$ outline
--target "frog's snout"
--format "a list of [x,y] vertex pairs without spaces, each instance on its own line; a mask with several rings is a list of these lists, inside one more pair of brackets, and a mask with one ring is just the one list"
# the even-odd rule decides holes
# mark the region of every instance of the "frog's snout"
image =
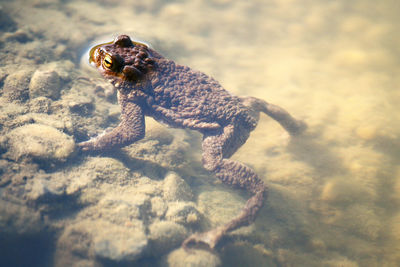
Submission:
[[94,46],[96,47],[91,48],[89,54],[89,64],[95,67],[96,67],[96,64],[95,64],[97,56],[98,56],[98,46]]

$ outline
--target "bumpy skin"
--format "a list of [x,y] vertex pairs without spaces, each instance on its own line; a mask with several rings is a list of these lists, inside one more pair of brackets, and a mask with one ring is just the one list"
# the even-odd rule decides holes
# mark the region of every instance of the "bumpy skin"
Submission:
[[132,143],[144,137],[145,131],[144,116],[150,116],[173,127],[186,128],[200,131],[203,135],[202,151],[203,166],[226,184],[245,189],[252,194],[240,214],[227,224],[205,233],[196,233],[185,240],[183,245],[186,249],[189,245],[204,244],[213,249],[225,234],[242,226],[251,224],[254,220],[266,197],[266,187],[253,170],[241,163],[229,159],[246,141],[250,133],[257,125],[260,112],[266,113],[277,121],[292,135],[301,133],[305,128],[305,124],[292,118],[286,111],[279,107],[253,97],[237,97],[224,90],[218,82],[202,73],[180,65],[163,57],[159,54],[142,43],[134,42],[126,35],[120,35],[113,42],[97,45],[90,51],[90,61],[100,72],[107,79],[118,89],[118,100],[121,107],[121,122],[114,130],[78,145],[84,151],[103,151],[116,147],[121,147]]

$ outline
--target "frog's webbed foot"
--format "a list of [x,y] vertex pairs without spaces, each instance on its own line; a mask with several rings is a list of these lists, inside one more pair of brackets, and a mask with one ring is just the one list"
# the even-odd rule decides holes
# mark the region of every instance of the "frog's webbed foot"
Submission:
[[86,152],[93,151],[97,150],[95,148],[95,141],[92,139],[90,139],[90,140],[79,143],[77,145],[78,150],[81,151]]
[[189,250],[190,248],[195,247],[203,248],[207,250],[213,250],[216,246],[225,233],[225,230],[221,228],[217,228],[210,231],[201,233],[197,233],[193,234],[183,241],[182,246],[185,250]]
[[[91,154],[97,154],[109,149],[113,147],[112,143],[107,139],[112,139],[112,137],[111,136],[116,134],[117,133],[112,133],[112,131],[108,132],[105,132],[101,134],[100,134],[96,137],[92,138],[87,141],[82,142],[77,144],[77,149],[80,151],[84,152],[88,152]],[[119,130],[118,127],[113,130],[116,132]]]

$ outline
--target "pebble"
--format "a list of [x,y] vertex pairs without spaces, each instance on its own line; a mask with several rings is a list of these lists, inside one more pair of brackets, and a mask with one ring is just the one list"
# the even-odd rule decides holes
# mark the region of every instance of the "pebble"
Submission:
[[106,222],[97,223],[92,226],[96,229],[93,235],[93,244],[94,252],[97,257],[117,261],[132,261],[140,257],[148,246],[148,242],[143,228],[137,227],[126,227]]
[[4,81],[3,92],[4,96],[10,101],[19,101],[23,102],[29,99],[29,84],[31,77],[32,72],[31,71],[26,69],[22,69],[22,70],[17,71],[7,76],[7,77]]
[[21,29],[16,30],[18,31],[13,32],[9,32],[5,33],[3,37],[6,41],[10,42],[14,42],[25,43],[33,40],[32,36],[27,32]]
[[164,200],[160,197],[159,197],[156,196],[151,199],[151,212],[156,215],[155,216],[159,217],[164,216],[165,213],[167,209],[167,206]]
[[78,192],[85,191],[85,195],[82,195],[88,203],[98,203],[104,196],[104,192],[99,192],[102,194],[92,194],[85,189],[90,188],[97,188],[100,184],[104,183],[112,185],[116,185],[129,180],[130,175],[128,169],[119,161],[115,159],[107,157],[89,157],[86,162],[69,174],[70,177],[81,177],[78,179],[71,179],[71,181],[68,185],[66,190],[67,194],[74,194]]
[[170,202],[168,206],[168,210],[166,214],[166,219],[184,225],[192,225],[198,222],[200,217],[200,214],[193,203],[189,202]]
[[63,197],[65,190],[65,185],[61,179],[47,179],[43,177],[35,177],[29,187],[30,192],[26,195],[30,200],[37,201],[41,201],[50,203],[59,197]]
[[221,266],[221,261],[219,257],[215,254],[211,252],[204,250],[195,250],[185,251],[182,247],[173,251],[167,255],[163,262],[162,266],[169,267],[188,267],[186,266],[195,267],[216,267]]
[[163,194],[165,200],[172,201],[189,201],[193,199],[193,194],[189,186],[177,173],[173,172],[168,172],[164,179]]
[[173,142],[174,138],[174,135],[165,127],[154,120],[152,119],[146,119],[146,123],[147,131],[146,138],[150,139],[151,140],[158,140],[161,145],[169,145]]
[[74,98],[76,99],[67,99],[68,102],[68,106],[71,112],[76,113],[82,116],[86,116],[92,114],[92,113],[95,108],[93,99],[87,96],[85,96],[79,95],[81,96]]
[[149,233],[150,231],[149,237],[151,248],[151,255],[158,256],[165,253],[170,250],[174,248],[179,246],[184,240],[188,234],[186,229],[182,226],[176,223],[169,221],[157,221],[149,226]]
[[62,83],[61,84],[61,79],[57,72],[53,71],[41,70],[36,70],[31,79],[29,86],[29,95],[31,99],[41,96],[48,97],[56,101],[60,96],[60,91]]
[[50,113],[51,99],[48,98],[43,96],[39,96],[29,101],[29,111],[35,113]]
[[22,158],[32,158],[38,160],[64,161],[74,152],[75,144],[73,138],[50,126],[39,124],[27,124],[14,129],[7,134],[7,144],[8,148],[7,157],[14,160],[19,160]]

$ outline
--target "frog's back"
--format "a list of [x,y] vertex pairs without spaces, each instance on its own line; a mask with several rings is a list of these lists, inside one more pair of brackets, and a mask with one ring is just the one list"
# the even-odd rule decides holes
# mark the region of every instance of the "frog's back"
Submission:
[[250,127],[253,123],[248,108],[242,104],[238,97],[234,96],[224,89],[217,81],[201,72],[192,70],[188,67],[176,64],[173,61],[162,58],[157,61],[157,73],[152,80],[155,104],[172,111],[177,117],[194,119],[200,121],[216,123],[216,122],[222,126],[233,123],[247,123]]

